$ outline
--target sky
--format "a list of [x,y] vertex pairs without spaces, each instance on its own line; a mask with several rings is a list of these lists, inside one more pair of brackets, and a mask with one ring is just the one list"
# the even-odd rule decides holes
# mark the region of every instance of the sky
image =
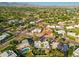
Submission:
[[79,2],[25,2],[22,4],[27,4],[25,3],[33,5],[46,6],[79,6]]

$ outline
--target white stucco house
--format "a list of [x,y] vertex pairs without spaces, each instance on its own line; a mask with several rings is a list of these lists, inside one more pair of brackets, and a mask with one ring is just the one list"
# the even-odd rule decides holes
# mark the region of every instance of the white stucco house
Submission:
[[0,57],[17,57],[17,55],[14,51],[10,50],[6,51],[0,54]]
[[75,57],[79,57],[79,48],[77,48],[73,53],[74,58]]
[[34,47],[44,49],[46,48],[47,49],[51,48],[50,47],[48,41],[40,42],[42,41],[35,41],[34,43]]
[[41,31],[41,29],[37,28],[34,29],[30,32],[35,33],[40,33]]

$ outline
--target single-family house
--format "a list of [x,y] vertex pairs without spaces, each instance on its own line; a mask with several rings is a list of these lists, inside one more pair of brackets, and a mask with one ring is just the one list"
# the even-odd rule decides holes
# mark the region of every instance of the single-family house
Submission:
[[74,29],[74,26],[67,26],[66,29]]
[[42,41],[44,42],[39,41],[35,41],[34,43],[34,47],[44,49],[46,48],[47,49],[51,48],[50,47],[48,41]]
[[63,30],[57,30],[59,31],[55,31],[59,34],[60,34],[64,35],[65,33],[65,31]]
[[49,49],[50,48],[49,43],[48,41],[44,41],[43,43],[42,41],[43,47],[41,44],[42,49],[43,48]]
[[47,28],[52,28],[63,29],[65,27],[63,26],[52,25],[47,25]]
[[28,40],[23,40],[22,43],[17,46],[17,48],[22,54],[26,54],[30,52],[31,51],[30,46]]
[[47,25],[47,28],[55,28],[55,26],[54,25],[50,26],[52,25]]
[[75,28],[79,28],[79,23],[78,25],[74,25]]
[[57,29],[63,29],[65,27],[63,26],[56,26]]
[[67,35],[70,36],[76,37],[76,33],[71,32],[67,32]]
[[27,40],[23,40],[17,47],[17,49],[24,48],[25,47],[29,47],[30,46],[28,40],[26,39]]
[[37,28],[31,31],[33,33],[40,33],[41,31],[41,29]]
[[29,23],[34,25],[35,23],[36,22],[32,21]]
[[79,35],[75,36],[78,38],[76,39],[79,39]]
[[76,37],[75,41],[79,43],[79,35],[76,35]]
[[52,49],[56,49],[58,47],[59,43],[57,42],[52,42],[51,45]]
[[41,48],[41,41],[34,41],[34,47],[39,48]]
[[7,33],[3,33],[0,37],[0,44],[1,44],[7,41],[7,39],[10,35]]
[[58,22],[59,25],[64,25],[65,22]]
[[11,24],[15,23],[17,21],[15,20],[9,20],[8,23]]
[[43,19],[40,19],[36,21],[36,23],[40,23],[43,22]]

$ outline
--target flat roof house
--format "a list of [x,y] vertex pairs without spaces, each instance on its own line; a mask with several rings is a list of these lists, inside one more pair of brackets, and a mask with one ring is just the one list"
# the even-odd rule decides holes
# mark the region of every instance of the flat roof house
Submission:
[[52,42],[51,45],[52,49],[56,49],[58,47],[59,43],[60,42]]
[[66,29],[74,29],[74,27],[73,26],[70,26],[66,27]]
[[59,26],[55,25],[57,26],[53,25],[47,25],[47,28],[52,28],[63,29],[65,27],[63,26]]
[[39,48],[45,49],[49,49],[50,47],[48,41],[40,42],[42,41],[35,41],[34,43],[34,47]]
[[74,25],[75,28],[79,28],[79,23],[78,25]]
[[0,44],[6,42],[7,41],[7,37],[11,35],[8,35],[10,34],[4,33],[0,36]]
[[41,29],[39,28],[34,28],[36,29],[32,30],[32,33],[40,33],[41,31]]
[[55,28],[57,26],[52,25],[51,27],[51,25],[47,25],[47,28]]
[[34,47],[39,48],[41,48],[41,41],[34,41]]
[[17,57],[17,55],[14,51],[10,50],[6,51],[0,54],[0,57]]
[[30,51],[30,46],[28,40],[26,39],[27,40],[23,40],[22,43],[17,46],[17,48],[22,54],[26,54],[30,52],[31,50]]
[[65,33],[65,31],[63,30],[57,30],[59,31],[55,31],[59,34],[60,34],[64,35]]
[[23,40],[22,43],[20,43],[17,47],[17,49],[19,49],[30,46],[28,40],[26,39],[27,40]]
[[79,48],[77,48],[73,53],[74,58],[75,57],[79,57]]

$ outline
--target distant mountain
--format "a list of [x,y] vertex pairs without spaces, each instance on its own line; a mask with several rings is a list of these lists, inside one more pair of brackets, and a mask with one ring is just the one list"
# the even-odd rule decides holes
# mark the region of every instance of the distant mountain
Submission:
[[31,5],[26,3],[26,4],[19,3],[15,2],[0,2],[0,6],[31,6]]
[[[69,6],[67,5],[61,5],[63,6],[57,5],[53,5],[49,6],[41,5],[37,4],[37,5],[26,2],[0,2],[0,6],[10,6],[23,7],[44,7],[42,8],[48,7],[52,7],[56,8],[59,7],[66,8],[70,7],[68,8],[73,8],[74,7],[79,8],[79,5],[72,5],[74,6],[70,5]],[[53,3],[54,3],[54,2],[53,1]],[[43,3],[42,2],[42,4],[43,4]]]
[[0,6],[12,6],[16,5],[16,3],[6,2],[0,2]]

